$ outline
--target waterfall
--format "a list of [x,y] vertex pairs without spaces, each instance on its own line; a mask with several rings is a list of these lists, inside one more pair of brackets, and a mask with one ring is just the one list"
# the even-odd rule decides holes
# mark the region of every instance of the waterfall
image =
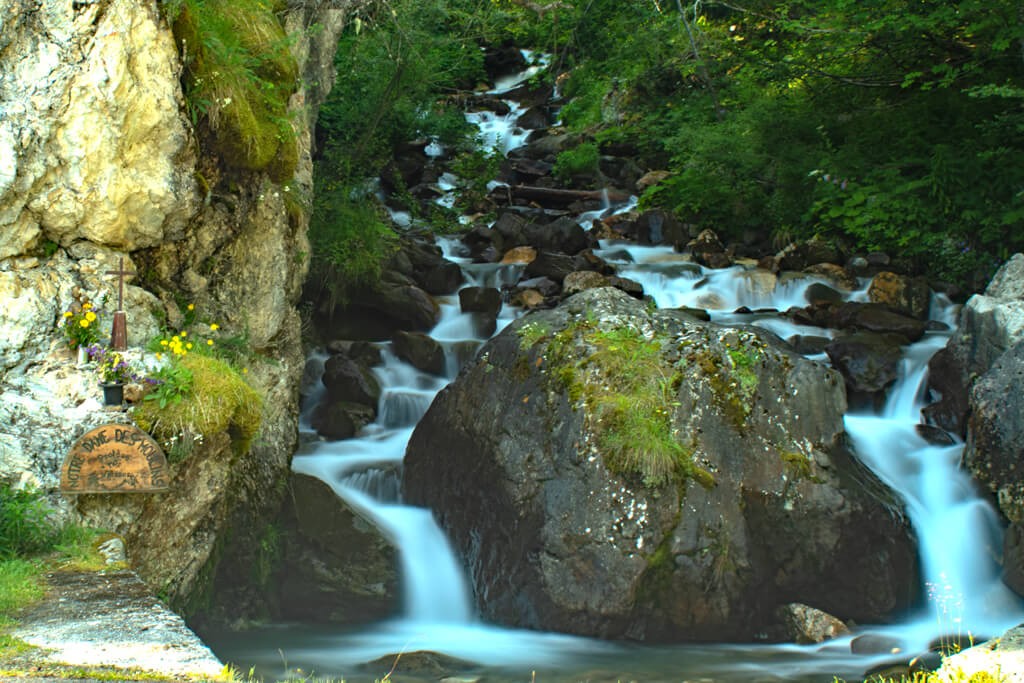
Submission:
[[[400,467],[411,432],[437,392],[454,376],[465,355],[481,343],[470,317],[459,312],[457,297],[441,297],[441,320],[430,333],[446,350],[448,374],[442,379],[413,369],[385,349],[383,365],[374,370],[383,388],[378,420],[352,439],[338,442],[310,441],[294,459],[293,470],[321,478],[359,514],[376,524],[400,552],[404,605],[401,617],[385,623],[361,625],[357,631],[297,631],[290,641],[280,629],[268,629],[266,652],[247,641],[244,661],[258,662],[270,672],[279,662],[279,650],[308,670],[352,677],[353,667],[381,656],[416,650],[432,650],[491,666],[486,680],[524,680],[538,669],[582,671],[578,678],[609,680],[626,677],[746,681],[832,680],[833,675],[855,678],[874,664],[891,661],[892,655],[852,655],[848,637],[818,646],[771,645],[689,645],[637,648],[556,634],[504,629],[484,624],[475,613],[465,572],[429,511],[402,503],[393,473]],[[922,609],[895,625],[869,628],[897,640],[910,654],[933,637],[954,632],[994,634],[1022,619],[1021,601],[999,582],[1000,529],[997,515],[959,466],[962,445],[930,446],[917,432],[928,358],[944,345],[949,333],[933,332],[907,348],[899,377],[879,415],[848,415],[844,421],[860,459],[902,497],[919,541],[925,589],[932,594]],[[701,267],[669,247],[603,242],[597,253],[626,277],[640,282],[659,307],[694,307],[708,310],[714,322],[758,325],[784,338],[797,335],[833,336],[830,330],[800,326],[774,314],[742,315],[732,312],[741,306],[780,310],[806,305],[807,287],[829,282],[813,275],[783,281],[743,264],[715,271]],[[457,239],[441,238],[437,242],[446,258],[463,266],[467,285],[500,287],[518,280],[522,266],[471,263]],[[525,137],[514,129],[514,119],[521,111],[515,103],[508,118],[480,112],[466,117],[480,123],[485,145],[506,151]],[[955,319],[955,306],[935,296],[930,317],[951,325]],[[519,313],[505,305],[498,322],[498,332]],[[606,206],[579,218],[584,225],[614,209]],[[514,78],[493,90],[500,94],[526,78]],[[865,289],[845,295],[851,301],[866,301]]]

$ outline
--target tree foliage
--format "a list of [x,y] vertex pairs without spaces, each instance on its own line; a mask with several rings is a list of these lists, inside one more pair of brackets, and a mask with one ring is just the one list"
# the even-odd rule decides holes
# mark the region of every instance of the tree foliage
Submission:
[[1024,135],[1024,8],[1008,0],[942,3],[917,0],[815,0],[683,3],[661,0],[639,3],[579,0],[574,6],[572,77],[566,91],[575,100],[564,109],[564,120],[573,127],[590,130],[601,141],[629,139],[645,154],[649,165],[666,167],[673,175],[643,198],[646,204],[670,207],[688,221],[707,225],[727,235],[750,230],[808,236],[816,234],[862,249],[886,249],[911,264],[925,263],[937,274],[959,280],[983,272],[1010,251],[1024,247],[1024,163],[1020,163]]

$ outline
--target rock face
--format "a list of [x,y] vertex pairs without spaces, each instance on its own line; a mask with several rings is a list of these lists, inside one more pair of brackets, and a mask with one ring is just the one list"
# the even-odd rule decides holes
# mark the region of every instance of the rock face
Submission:
[[925,409],[926,416],[941,427],[955,433],[964,434],[968,409],[966,399],[973,380],[985,374],[1003,353],[1016,343],[1024,339],[1024,254],[1015,254],[996,274],[983,294],[972,296],[962,309],[958,329],[945,348],[934,355],[930,363],[930,386],[941,396],[941,400]]
[[5,17],[0,59],[6,66],[0,79],[0,99],[6,112],[0,123],[0,241],[0,257],[19,255],[44,238],[66,246],[79,238],[128,250],[154,246],[165,240],[179,238],[195,207],[196,196],[190,167],[194,153],[186,129],[178,78],[178,55],[169,32],[161,27],[156,4],[112,0],[86,4],[46,3],[34,10],[24,3],[3,2],[0,11]]
[[941,394],[941,400],[925,409],[925,415],[945,430],[966,435],[964,463],[977,480],[995,494],[1000,511],[1010,522],[1004,541],[1004,581],[1013,589],[1024,596],[1024,487],[1021,476],[1022,444],[1024,437],[1024,411],[1019,390],[1024,373],[1024,254],[1015,254],[996,274],[983,294],[970,297],[961,313],[960,325],[946,347],[934,356],[930,365],[930,387]]
[[[296,305],[306,270],[306,218],[287,194],[312,188],[311,128],[317,107],[329,88],[336,41],[352,3],[296,4],[283,14],[290,30],[301,36],[292,47],[305,83],[316,83],[315,89],[297,91],[291,101],[300,160],[289,187],[260,174],[234,171],[202,149],[185,111],[178,49],[158,3],[117,0],[77,3],[0,1],[0,284],[2,337],[0,341],[0,418],[0,481],[42,487],[64,515],[122,533],[129,540],[128,555],[142,577],[180,607],[199,607],[196,596],[213,594],[224,603],[246,604],[242,577],[257,562],[264,531],[280,507],[297,438],[298,389],[303,363]],[[171,495],[60,497],[56,492],[60,464],[72,440],[94,425],[128,418],[101,410],[91,375],[76,370],[56,324],[73,302],[88,301],[115,308],[117,281],[107,274],[123,257],[127,268],[139,274],[128,280],[124,296],[130,346],[144,346],[164,326],[179,330],[185,317],[182,301],[228,330],[247,334],[248,378],[265,398],[259,439],[243,450],[228,433],[207,434],[188,459],[172,468]]]
[[[773,335],[754,329],[718,327],[669,311],[648,312],[643,304],[610,287],[583,291],[552,310],[530,313],[490,341],[452,384],[440,394],[414,432],[405,459],[404,488],[408,500],[431,507],[469,567],[479,606],[487,617],[503,623],[603,637],[661,640],[749,638],[776,623],[775,608],[798,600],[844,619],[879,619],[913,597],[915,552],[906,525],[885,488],[851,457],[844,444],[842,415],[846,406],[842,380],[836,372],[786,351]],[[652,421],[630,433],[629,418],[638,415]],[[633,374],[628,387],[611,367]],[[644,441],[651,432],[659,433],[659,443]],[[670,453],[669,461],[650,456]]]
[[280,570],[281,578],[273,612],[280,618],[307,621],[353,623],[392,616],[399,608],[396,550],[382,537],[379,530],[346,505],[327,484],[307,475],[293,474],[290,484],[292,495],[285,518],[284,539],[284,561]]

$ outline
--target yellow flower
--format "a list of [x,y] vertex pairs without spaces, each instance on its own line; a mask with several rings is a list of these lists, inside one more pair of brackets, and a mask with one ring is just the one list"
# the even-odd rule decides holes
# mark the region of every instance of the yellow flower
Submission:
[[188,334],[187,331],[183,330],[184,331],[181,331],[180,335],[182,338],[187,337]]
[[158,360],[162,360],[162,354],[158,352],[158,353],[155,354],[156,359]]
[[86,319],[91,322],[95,321],[97,317],[95,313],[91,311],[87,311],[85,315]]
[[194,345],[190,342],[186,344],[186,349],[191,350],[193,346]]
[[82,304],[82,309],[87,311],[91,309],[92,308],[92,304],[88,302]]
[[160,342],[161,346],[166,347],[170,344],[169,343],[166,339],[161,339]]
[[208,339],[206,343],[207,343],[208,346],[212,346],[214,343],[215,342],[211,339]]
[[88,328],[90,324],[89,320],[82,318],[79,322],[80,326],[83,328]]
[[210,325],[210,329],[211,331],[215,331],[219,329],[219,325],[215,323],[211,324]]
[[70,311],[65,311],[63,315],[65,318],[69,318],[73,316],[73,313]]
[[189,311],[193,311],[194,309],[194,304],[190,303],[191,304],[188,304],[187,308]]
[[174,343],[180,343],[180,336],[176,335],[172,337],[171,342]]

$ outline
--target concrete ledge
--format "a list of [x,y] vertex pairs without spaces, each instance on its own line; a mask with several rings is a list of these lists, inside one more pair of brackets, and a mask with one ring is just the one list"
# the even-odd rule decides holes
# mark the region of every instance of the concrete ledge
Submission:
[[9,634],[46,651],[40,661],[78,666],[108,666],[129,669],[133,668],[169,676],[190,679],[222,679],[223,665],[182,619],[157,600],[133,571],[120,570],[111,572],[77,573],[58,572],[46,575],[51,589],[44,601],[26,611]]

